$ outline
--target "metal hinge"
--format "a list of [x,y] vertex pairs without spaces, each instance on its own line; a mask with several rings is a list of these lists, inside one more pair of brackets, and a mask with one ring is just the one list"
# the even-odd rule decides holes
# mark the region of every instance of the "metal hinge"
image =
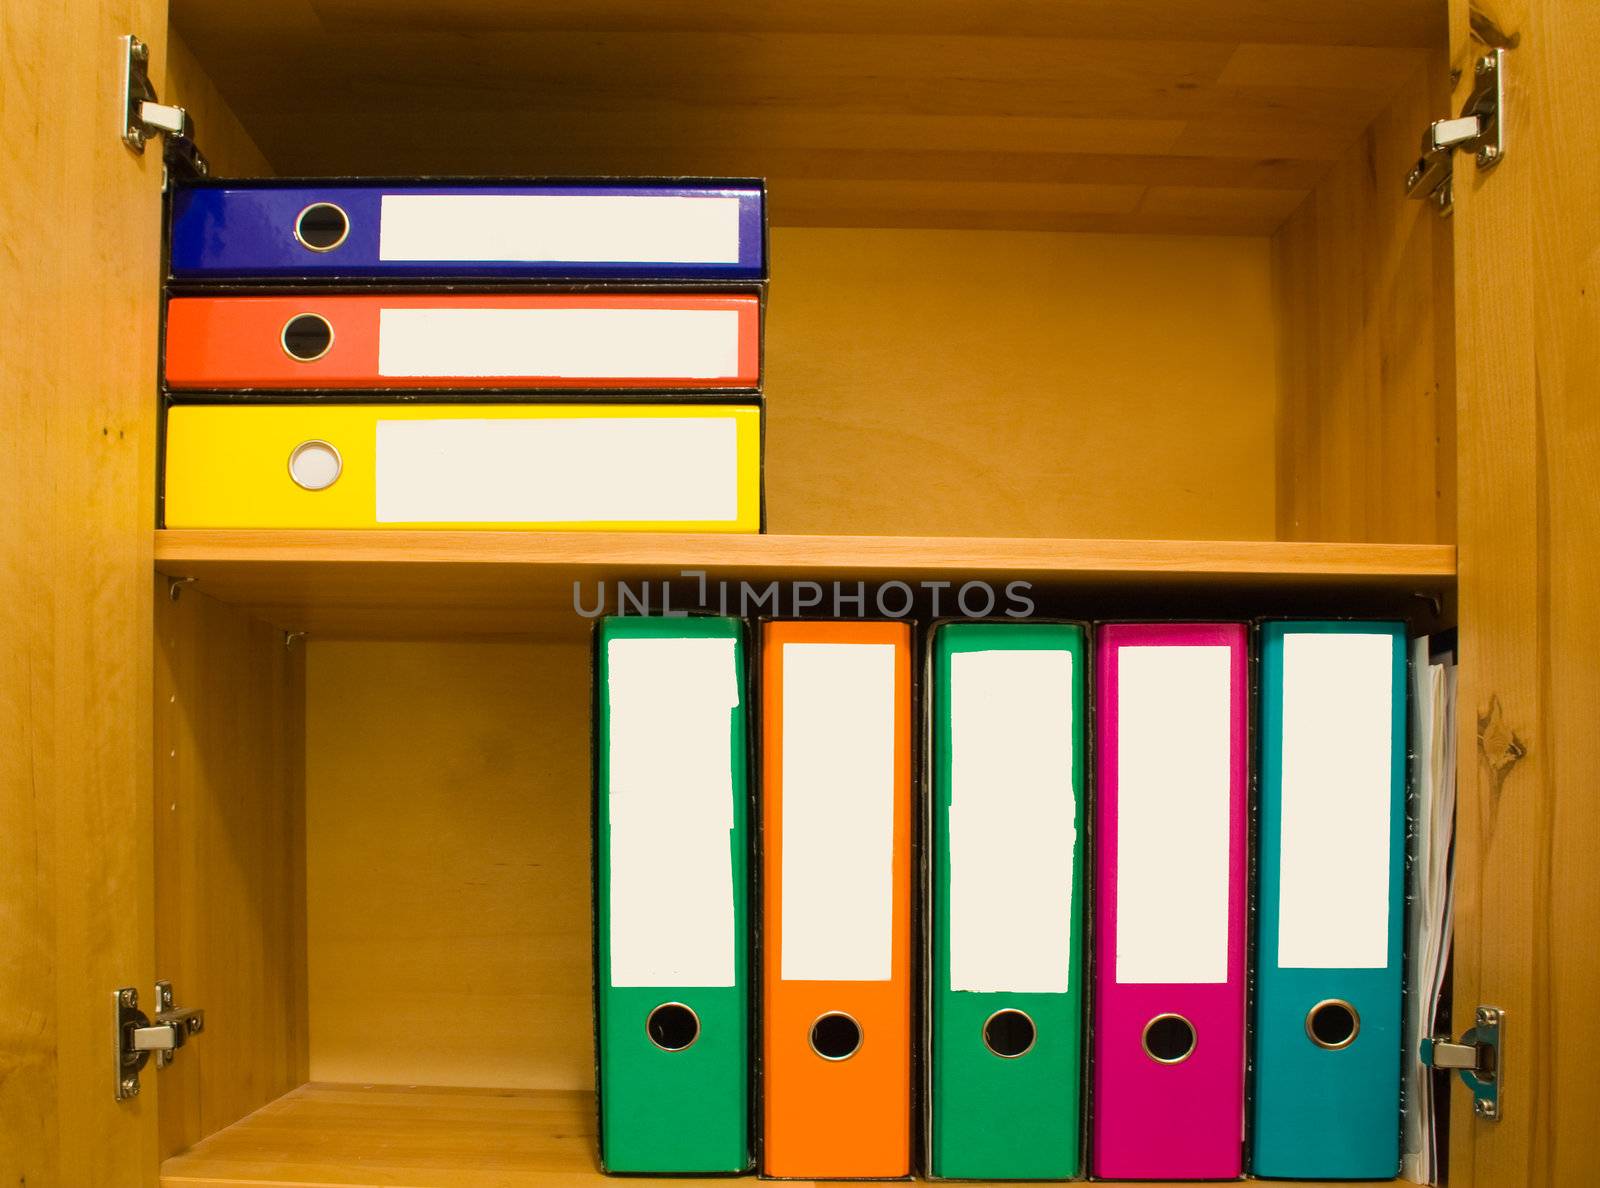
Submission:
[[1453,203],[1453,154],[1470,149],[1480,172],[1493,168],[1504,157],[1504,50],[1496,48],[1475,61],[1473,88],[1458,118],[1434,121],[1423,134],[1420,158],[1406,178],[1406,191],[1409,197],[1433,201],[1441,215],[1450,215]]
[[149,75],[149,47],[136,36],[129,34],[119,38],[122,54],[122,92],[120,96],[121,140],[133,152],[143,154],[147,140],[159,135],[164,138],[164,164],[169,175],[175,172],[187,177],[203,177],[210,168],[195,143],[194,121],[183,107],[160,103]]
[[1424,1039],[1421,1045],[1420,1060],[1428,1068],[1457,1071],[1463,1083],[1474,1093],[1474,1114],[1486,1120],[1497,1121],[1502,1117],[1501,1081],[1504,1011],[1499,1008],[1479,1006],[1475,1016],[1475,1025],[1462,1036],[1459,1042],[1451,1041],[1448,1036]]
[[130,986],[113,992],[115,1023],[116,1060],[116,1101],[123,1101],[136,1096],[140,1090],[140,1074],[154,1052],[157,1069],[167,1067],[190,1037],[200,1034],[204,1027],[204,1010],[176,1008],[170,982],[156,982],[156,1013],[153,1020],[140,1009],[138,991]]

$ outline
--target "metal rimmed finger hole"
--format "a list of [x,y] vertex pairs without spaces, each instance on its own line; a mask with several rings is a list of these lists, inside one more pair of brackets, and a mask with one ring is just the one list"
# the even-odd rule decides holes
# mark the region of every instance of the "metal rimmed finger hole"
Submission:
[[982,1034],[985,1046],[993,1053],[1002,1058],[1013,1059],[1023,1056],[1033,1047],[1036,1037],[1036,1028],[1032,1019],[1024,1012],[1014,1009],[1002,1009],[989,1016],[983,1025]]
[[1306,1017],[1306,1032],[1312,1043],[1325,1050],[1338,1050],[1350,1046],[1359,1034],[1360,1026],[1359,1014],[1351,1004],[1343,1000],[1331,999],[1320,1002],[1311,1008]]
[[303,313],[291,317],[285,324],[281,333],[281,344],[286,354],[299,361],[308,362],[318,359],[325,355],[331,347],[334,337],[333,328],[326,318],[314,313]]
[[320,491],[332,485],[339,477],[342,471],[342,459],[338,450],[330,443],[317,438],[300,443],[291,453],[288,460],[288,470],[293,481],[307,491]]
[[822,1058],[831,1061],[841,1061],[853,1056],[860,1048],[864,1036],[859,1023],[850,1015],[840,1012],[830,1012],[822,1015],[813,1023],[810,1032],[811,1047]]
[[1142,1045],[1145,1052],[1151,1059],[1163,1064],[1175,1064],[1183,1062],[1193,1053],[1196,1043],[1195,1029],[1188,1019],[1178,1014],[1168,1013],[1155,1016],[1145,1026],[1142,1037]]
[[700,1036],[700,1022],[696,1013],[684,1003],[670,1002],[658,1006],[650,1012],[646,1022],[647,1035],[652,1043],[663,1050],[671,1052],[681,1051],[692,1046]]
[[303,247],[316,252],[330,252],[344,243],[349,233],[349,218],[345,211],[335,203],[313,203],[299,212],[294,225],[294,237]]

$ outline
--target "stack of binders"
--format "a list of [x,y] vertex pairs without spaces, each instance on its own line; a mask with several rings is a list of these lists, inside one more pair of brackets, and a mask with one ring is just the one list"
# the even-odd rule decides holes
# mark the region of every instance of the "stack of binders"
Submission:
[[[608,1171],[736,1173],[754,1166],[772,1178],[903,1178],[1046,1180],[1077,1179],[1393,1178],[1399,1167],[1408,650],[1403,623],[1338,620],[1200,623],[944,622],[930,631],[922,687],[922,779],[914,782],[912,626],[902,622],[762,622],[749,666],[739,619],[606,618],[597,629],[596,852],[598,1058],[603,1162]],[[913,1155],[919,1092],[923,1157]]]
[[761,349],[766,269],[764,189],[760,181],[534,181],[530,183],[340,181],[202,183],[176,190],[171,202],[163,374],[166,405],[162,522],[172,528],[484,528],[758,532],[762,525]]

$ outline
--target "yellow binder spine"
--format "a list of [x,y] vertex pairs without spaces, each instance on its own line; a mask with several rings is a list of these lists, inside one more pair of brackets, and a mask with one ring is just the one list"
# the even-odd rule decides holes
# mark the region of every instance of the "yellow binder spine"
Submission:
[[[582,404],[352,404],[175,405],[167,413],[164,523],[170,528],[493,529],[756,533],[761,528],[761,410],[754,405]],[[516,429],[491,422],[521,422]]]

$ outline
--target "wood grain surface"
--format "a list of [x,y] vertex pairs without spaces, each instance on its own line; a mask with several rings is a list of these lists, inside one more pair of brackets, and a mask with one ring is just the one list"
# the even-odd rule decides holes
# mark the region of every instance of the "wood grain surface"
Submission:
[[[1549,0],[1479,5],[1469,26],[1508,49],[1506,155],[1484,174],[1459,158],[1455,168],[1461,617],[1460,766],[1457,853],[1455,1020],[1462,1029],[1480,1002],[1506,1010],[1503,1116],[1497,1123],[1472,1119],[1466,1092],[1454,1088],[1450,1183],[1464,1186],[1575,1185],[1592,1181],[1600,1164],[1600,1088],[1586,1055],[1599,1044],[1600,888],[1592,857],[1600,844],[1600,801],[1592,787],[1600,762],[1600,548],[1600,431],[1595,388],[1600,362],[1600,156],[1568,151],[1600,103],[1600,5]],[[1463,73],[1455,101],[1462,102],[1484,44],[1470,39],[1467,5],[1453,4],[1453,63]]]

